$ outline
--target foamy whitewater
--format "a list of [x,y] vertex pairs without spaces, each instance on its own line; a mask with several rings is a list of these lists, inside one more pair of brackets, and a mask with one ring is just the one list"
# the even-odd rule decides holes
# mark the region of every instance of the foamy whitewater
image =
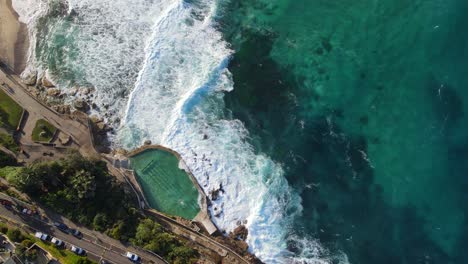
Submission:
[[[223,94],[233,89],[232,79],[227,67],[232,52],[215,25],[214,18],[218,1],[202,0],[190,3],[179,0],[68,0],[66,16],[73,18],[68,20],[58,17],[49,20],[45,25],[38,22],[40,17],[50,13],[50,6],[46,0],[15,0],[14,7],[21,15],[21,20],[29,24],[33,42],[37,41],[46,51],[55,47],[58,35],[71,42],[58,49],[64,67],[50,74],[63,90],[74,84],[89,84],[95,87],[95,101],[103,112],[114,113],[111,118],[122,120],[114,145],[129,148],[137,147],[146,139],[171,148],[180,153],[206,193],[222,187],[223,191],[210,209],[215,224],[222,230],[231,231],[240,223],[245,223],[249,230],[248,242],[251,251],[266,263],[329,263],[326,257],[327,253],[314,239],[292,238],[302,253],[294,256],[287,248],[287,234],[291,232],[291,223],[302,211],[300,196],[291,189],[283,175],[282,167],[266,156],[255,152],[252,146],[247,142],[249,135],[241,121],[231,119],[223,104]],[[38,51],[31,48],[30,69],[47,70],[49,54],[37,55]],[[49,33],[35,38],[41,26],[47,27]]]

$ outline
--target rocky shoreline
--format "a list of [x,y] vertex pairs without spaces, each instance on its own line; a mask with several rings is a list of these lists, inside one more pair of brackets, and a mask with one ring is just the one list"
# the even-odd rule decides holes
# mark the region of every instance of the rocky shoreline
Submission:
[[52,80],[47,73],[39,74],[36,71],[21,75],[23,82],[27,87],[29,93],[52,109],[62,114],[70,115],[77,111],[88,115],[93,124],[93,135],[97,150],[102,153],[109,153],[112,151],[110,141],[107,134],[113,132],[114,128],[106,122],[105,118],[95,113],[92,113],[93,109],[95,112],[99,110],[98,106],[93,102],[95,89],[92,87],[73,87],[65,91],[59,88]]
[[[107,123],[104,118],[91,111],[99,109],[93,101],[95,88],[86,87],[74,87],[66,91],[61,90],[46,73],[42,74],[34,73],[23,74],[22,79],[27,88],[29,93],[48,106],[59,113],[68,115],[73,114],[78,111],[87,115],[91,121],[94,141],[97,151],[108,154],[108,153],[126,155],[129,151],[122,149],[112,149],[109,137],[109,133],[113,133],[114,129],[112,125]],[[248,230],[243,223],[238,223],[238,227],[228,234],[224,233],[214,238],[219,242],[229,246],[252,263],[263,263],[248,251],[248,245],[245,241],[248,235]],[[212,200],[216,200],[219,193],[224,191],[221,185],[220,188],[209,193],[209,197],[208,204]],[[146,141],[143,145],[150,145],[151,141]]]

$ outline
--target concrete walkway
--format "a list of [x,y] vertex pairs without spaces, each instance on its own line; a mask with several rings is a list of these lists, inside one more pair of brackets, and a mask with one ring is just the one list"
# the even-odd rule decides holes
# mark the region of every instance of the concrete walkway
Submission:
[[[21,79],[6,67],[0,67],[0,89],[4,90],[9,96],[25,109],[26,113],[22,121],[18,135],[19,140],[27,154],[23,158],[26,162],[45,157],[44,153],[53,153],[59,155],[63,154],[63,149],[72,148],[78,149],[83,156],[89,157],[99,155],[95,149],[92,140],[92,136],[88,119],[86,115],[75,114],[73,115],[63,115],[56,112],[45,105],[30,94],[24,84],[21,83]],[[32,140],[32,132],[36,124],[39,119],[43,119],[50,123],[63,133],[71,137],[71,143],[66,146],[60,146],[62,150],[58,149],[53,146],[48,146],[44,144],[37,143]]]

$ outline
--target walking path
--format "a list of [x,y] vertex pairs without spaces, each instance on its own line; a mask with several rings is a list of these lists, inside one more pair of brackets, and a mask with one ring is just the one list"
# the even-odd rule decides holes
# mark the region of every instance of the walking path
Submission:
[[[0,66],[0,88],[4,90],[9,96],[25,109],[27,113],[22,121],[21,129],[18,134],[19,140],[22,144],[25,151],[30,150],[34,154],[40,150],[44,153],[56,153],[60,155],[63,151],[58,150],[52,146],[47,146],[43,144],[39,144],[33,141],[31,135],[36,123],[39,119],[43,119],[50,123],[63,133],[71,137],[72,141],[71,146],[62,146],[63,149],[73,147],[78,148],[81,154],[87,157],[98,154],[93,145],[91,132],[88,117],[77,114],[73,115],[65,115],[57,113],[32,96],[27,90],[24,84],[21,83],[21,79],[7,68]],[[40,156],[28,154],[24,158],[26,161],[40,158]]]

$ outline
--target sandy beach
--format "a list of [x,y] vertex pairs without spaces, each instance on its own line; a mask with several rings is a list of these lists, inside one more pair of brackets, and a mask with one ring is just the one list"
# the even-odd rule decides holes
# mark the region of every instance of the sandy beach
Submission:
[[22,72],[26,65],[29,40],[28,35],[28,31],[26,25],[18,21],[18,15],[12,7],[11,0],[0,0],[0,60],[10,66],[18,74]]

